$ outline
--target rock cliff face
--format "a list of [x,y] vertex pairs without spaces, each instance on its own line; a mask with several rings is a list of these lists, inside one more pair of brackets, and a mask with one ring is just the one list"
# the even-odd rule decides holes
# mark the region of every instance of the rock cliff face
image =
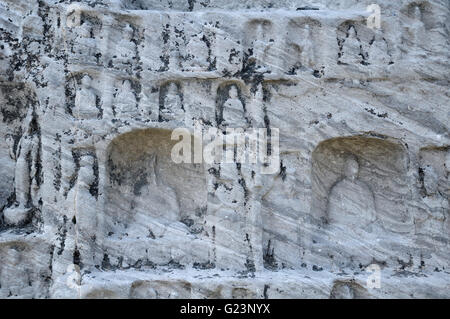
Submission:
[[[450,297],[450,143],[449,58],[450,6],[448,0],[378,1],[380,16],[370,0],[317,1],[139,0],[56,1],[0,0],[0,296],[4,298],[372,298]],[[264,164],[243,161],[174,163],[172,131],[181,127],[189,130],[238,127],[248,132],[261,127],[272,137],[279,131],[279,160],[274,171],[264,172]],[[192,139],[192,144],[207,142],[208,136]]]

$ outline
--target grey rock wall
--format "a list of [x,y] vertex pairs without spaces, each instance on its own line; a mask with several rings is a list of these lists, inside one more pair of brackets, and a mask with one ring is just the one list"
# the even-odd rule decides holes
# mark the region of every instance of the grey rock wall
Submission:
[[[377,1],[381,9],[381,28],[367,26],[369,1],[220,1],[103,0],[99,1],[0,0],[0,298],[442,298],[450,298],[450,242],[449,29],[450,7],[448,1]],[[250,132],[253,128],[279,129],[280,162],[275,172],[263,175],[260,163],[173,163],[170,153],[176,142],[170,138],[174,128],[199,129],[238,127]],[[367,283],[372,267],[380,270],[380,286],[372,289]]]

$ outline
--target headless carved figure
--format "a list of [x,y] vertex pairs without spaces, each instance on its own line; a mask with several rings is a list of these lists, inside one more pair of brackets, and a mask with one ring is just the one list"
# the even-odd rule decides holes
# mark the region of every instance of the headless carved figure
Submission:
[[98,209],[96,203],[96,197],[91,193],[91,189],[96,180],[94,172],[95,162],[93,155],[83,155],[80,159],[77,175],[76,184],[72,187],[67,196],[68,209],[76,219],[77,240],[76,244],[82,256],[84,262],[88,264],[92,264],[93,252],[93,248],[91,245],[91,235],[97,228],[97,217]]

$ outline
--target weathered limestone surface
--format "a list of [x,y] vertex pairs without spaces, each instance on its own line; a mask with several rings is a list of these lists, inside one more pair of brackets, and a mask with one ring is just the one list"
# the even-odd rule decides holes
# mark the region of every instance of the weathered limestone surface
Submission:
[[[344,0],[340,1],[123,0],[71,1],[41,0],[0,0],[0,298],[379,298],[450,297],[450,149],[449,58],[450,6],[448,0],[376,1],[381,8],[381,29],[367,27],[369,1]],[[175,164],[171,159],[171,131],[178,127],[194,128],[229,127],[280,129],[280,163],[276,174],[262,174],[257,164]],[[368,288],[366,267],[375,264],[381,268],[380,288]]]

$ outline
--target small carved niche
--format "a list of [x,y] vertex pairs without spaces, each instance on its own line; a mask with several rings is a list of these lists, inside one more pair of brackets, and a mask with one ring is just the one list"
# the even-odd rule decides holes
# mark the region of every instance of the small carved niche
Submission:
[[338,64],[351,65],[368,65],[368,56],[367,49],[371,40],[373,39],[373,31],[366,26],[364,21],[347,20],[339,25],[337,29],[338,57]]
[[424,24],[425,30],[429,30],[433,28],[436,23],[436,19],[433,13],[433,9],[431,4],[427,1],[416,1],[407,5],[403,12],[405,14],[411,19],[418,20]]
[[96,87],[97,83],[96,74],[85,72],[77,72],[66,76],[65,90],[66,102],[66,112],[71,115],[76,119],[81,120],[101,119],[103,115],[103,111],[101,105],[101,101],[99,92]]
[[215,111],[216,122],[219,127],[231,127],[244,128],[248,125],[249,121],[247,117],[246,103],[245,99],[246,91],[246,87],[241,82],[235,81],[229,81],[224,83],[221,83],[217,89],[216,100],[216,113]]
[[160,86],[159,93],[159,112],[158,121],[160,122],[177,120],[178,121],[184,120],[185,109],[184,108],[184,99],[182,87],[181,83],[178,81],[169,81],[164,83]]
[[115,80],[114,86],[113,101],[112,110],[114,115],[119,118],[123,118],[123,117],[128,119],[138,114],[138,106],[140,99],[140,95],[142,88],[140,82],[132,78],[119,78]]
[[98,64],[101,54],[98,49],[99,36],[102,29],[102,22],[100,18],[92,13],[81,11],[75,11],[70,13],[67,18],[68,34],[67,40],[69,41],[70,53],[73,53],[69,57],[69,61],[84,64]]
[[421,187],[422,196],[434,196],[449,197],[450,195],[449,191],[450,167],[450,146],[445,146],[441,147],[426,147],[421,149],[419,153],[419,176]]
[[253,64],[256,70],[262,71],[266,69],[271,62],[270,51],[274,44],[274,40],[275,36],[272,34],[273,28],[273,24],[269,19],[254,19],[248,22],[246,26],[247,32],[247,38],[245,39],[245,43],[249,54],[248,63]]
[[216,67],[216,58],[212,56],[213,47],[215,44],[215,32],[214,34],[215,27],[208,24],[202,25],[190,23],[186,23],[185,29],[186,39],[184,42],[183,51],[183,60],[182,62],[183,70],[195,72],[201,72],[214,70]]
[[[96,35],[100,33],[103,24],[100,18],[96,15],[86,11],[82,10],[75,10],[71,11],[69,8],[69,13],[67,16],[67,26],[70,28],[76,28],[72,30],[77,34],[80,33],[82,37],[89,38],[95,38]],[[79,29],[82,28],[83,30]]]
[[294,19],[290,21],[289,20],[286,37],[286,53],[287,53],[285,69],[290,74],[295,74],[298,69],[303,68],[312,68],[317,61],[315,46],[318,39],[321,23],[317,20],[309,18],[303,18],[301,19]]
[[[98,198],[99,178],[99,173],[98,162],[96,154],[94,148],[73,148],[72,151],[72,155],[74,171],[72,173],[69,180],[68,187],[66,194],[70,192],[75,186],[78,182],[85,182],[90,194],[97,199]],[[85,170],[89,173],[81,177],[86,179],[81,181],[79,175],[80,169]],[[90,167],[86,167],[87,164]]]
[[138,62],[137,58],[138,46],[142,40],[143,36],[140,32],[138,27],[135,23],[128,21],[131,19],[119,17],[123,19],[117,20],[117,24],[110,28],[114,28],[108,33],[108,44],[110,52],[107,52],[108,60],[108,66],[113,67],[121,71],[125,71],[130,75]]
[[[36,112],[38,108],[39,102],[33,89],[29,88],[24,83],[8,82],[0,82],[0,124],[0,146],[0,170],[2,174],[0,181],[0,212],[5,208],[13,206],[18,199],[16,194],[18,185],[15,181],[18,177],[17,174],[26,174],[22,177],[22,181],[26,180],[29,185],[23,194],[27,197],[22,204],[28,207],[28,203],[33,203],[39,199],[33,196],[34,194],[33,190],[37,191],[43,182],[41,155],[41,142],[40,129]],[[20,156],[23,169],[23,171],[18,170],[17,165]]]

